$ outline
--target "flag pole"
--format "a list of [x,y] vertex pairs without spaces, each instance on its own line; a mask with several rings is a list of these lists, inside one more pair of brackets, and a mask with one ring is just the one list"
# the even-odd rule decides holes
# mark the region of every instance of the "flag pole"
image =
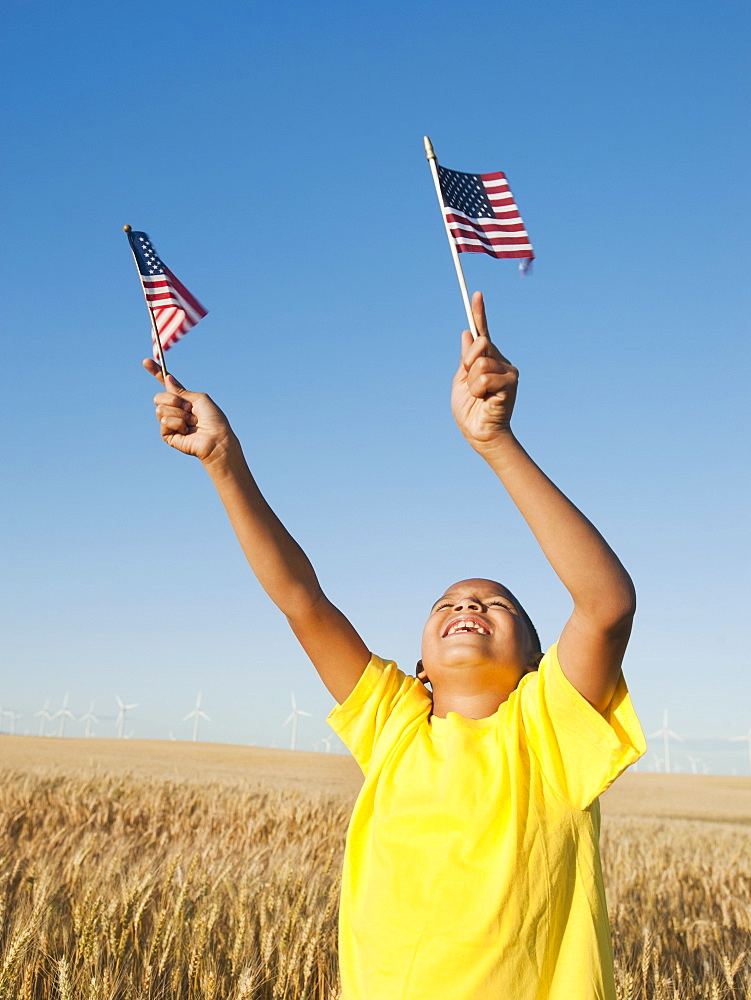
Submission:
[[[138,274],[147,307],[151,320],[153,337],[156,345],[163,377],[166,384],[166,378],[168,374],[166,366],[164,354],[157,326],[155,315],[146,295],[138,266],[138,262],[129,237],[127,238],[132,252],[134,261]],[[123,230],[127,236],[132,230],[131,225],[124,225]]]
[[444,224],[457,275],[468,321],[473,340],[477,339],[478,335],[466,283],[457,250],[446,219],[445,210],[437,167],[437,160],[429,137],[424,136],[424,143],[426,155],[429,163],[434,182]]

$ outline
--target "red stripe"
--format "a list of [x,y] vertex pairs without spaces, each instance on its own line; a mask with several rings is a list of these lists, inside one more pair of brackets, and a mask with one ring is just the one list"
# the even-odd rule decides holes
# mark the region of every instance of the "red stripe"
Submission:
[[481,231],[474,229],[468,231],[466,227],[461,229],[452,225],[450,229],[452,236],[457,243],[464,239],[468,239],[473,237],[481,241],[485,246],[497,248],[507,246],[514,246],[525,245],[531,247],[526,233],[520,235],[520,237],[504,237],[489,235]]
[[530,251],[521,250],[519,251],[494,251],[482,247],[472,246],[463,246],[457,242],[456,247],[458,252],[471,252],[486,253],[491,256],[498,258],[525,258],[534,259],[534,254]]
[[474,222],[464,215],[458,214],[450,213],[446,215],[447,220],[451,223],[469,228],[479,228],[488,233],[493,232],[504,233],[525,232],[524,226],[522,222],[504,222],[500,220],[495,221],[481,222]]
[[[446,205],[445,215],[457,252],[484,253],[497,258],[534,259],[534,254],[528,235],[504,173],[499,171],[479,175],[491,205],[494,218],[490,220],[474,221],[452,206]],[[469,238],[479,245],[469,244]],[[491,186],[489,182],[503,182]],[[512,246],[520,249],[507,249]]]
[[147,293],[148,301],[157,305],[166,305],[172,303],[179,305],[177,298],[172,291],[168,290],[155,293]]
[[203,317],[207,314],[207,310],[202,305],[169,270],[165,266],[164,271],[170,282],[177,293],[181,297],[197,312]]

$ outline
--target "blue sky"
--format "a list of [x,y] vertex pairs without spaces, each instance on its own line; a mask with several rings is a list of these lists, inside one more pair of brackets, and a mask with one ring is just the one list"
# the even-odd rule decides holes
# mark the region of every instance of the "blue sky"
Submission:
[[286,745],[290,691],[314,716],[299,723],[302,747],[320,739],[331,700],[248,571],[201,467],[161,444],[150,404],[155,387],[139,365],[149,348],[149,324],[122,225],[147,230],[164,260],[211,312],[167,358],[184,385],[209,392],[229,414],[265,494],[313,560],[325,588],[376,651],[412,669],[427,608],[449,582],[472,574],[502,578],[525,602],[547,644],[556,640],[570,603],[501,488],[454,428],[447,402],[464,315],[421,142],[427,132],[442,163],[463,171],[506,171],[537,252],[534,276],[521,280],[513,262],[463,255],[468,284],[484,289],[494,339],[522,371],[514,427],[530,453],[605,534],[635,578],[641,606],[624,670],[646,732],[657,730],[667,707],[672,728],[692,740],[712,741],[712,770],[749,772],[745,744],[723,742],[751,728],[751,684],[748,661],[748,138],[740,103],[747,90],[748,11],[742,3],[500,4],[193,3],[111,5],[10,0],[5,13],[4,91],[14,97],[4,121],[4,419],[2,708],[22,713],[16,731],[36,731],[45,699],[54,711],[66,693],[79,716],[95,700],[99,736],[114,735],[115,693],[139,705],[128,720],[135,737],[191,736],[185,716],[202,690],[208,740]]

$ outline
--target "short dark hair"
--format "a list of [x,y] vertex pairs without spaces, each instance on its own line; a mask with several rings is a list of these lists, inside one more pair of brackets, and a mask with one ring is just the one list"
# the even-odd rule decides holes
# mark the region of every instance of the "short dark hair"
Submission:
[[534,652],[538,653],[542,653],[542,645],[537,631],[530,617],[524,607],[510,590],[504,586],[504,588],[518,609],[521,617],[526,626],[534,647]]

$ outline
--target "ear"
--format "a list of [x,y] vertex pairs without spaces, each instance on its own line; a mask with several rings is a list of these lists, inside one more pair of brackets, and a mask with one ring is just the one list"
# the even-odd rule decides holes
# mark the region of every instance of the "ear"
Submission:
[[416,676],[422,683],[426,685],[430,683],[430,681],[424,669],[422,659],[418,660],[415,668],[415,672]]
[[543,653],[541,651],[535,653],[526,668],[527,673],[531,672],[535,672],[538,668],[541,661],[543,657]]

